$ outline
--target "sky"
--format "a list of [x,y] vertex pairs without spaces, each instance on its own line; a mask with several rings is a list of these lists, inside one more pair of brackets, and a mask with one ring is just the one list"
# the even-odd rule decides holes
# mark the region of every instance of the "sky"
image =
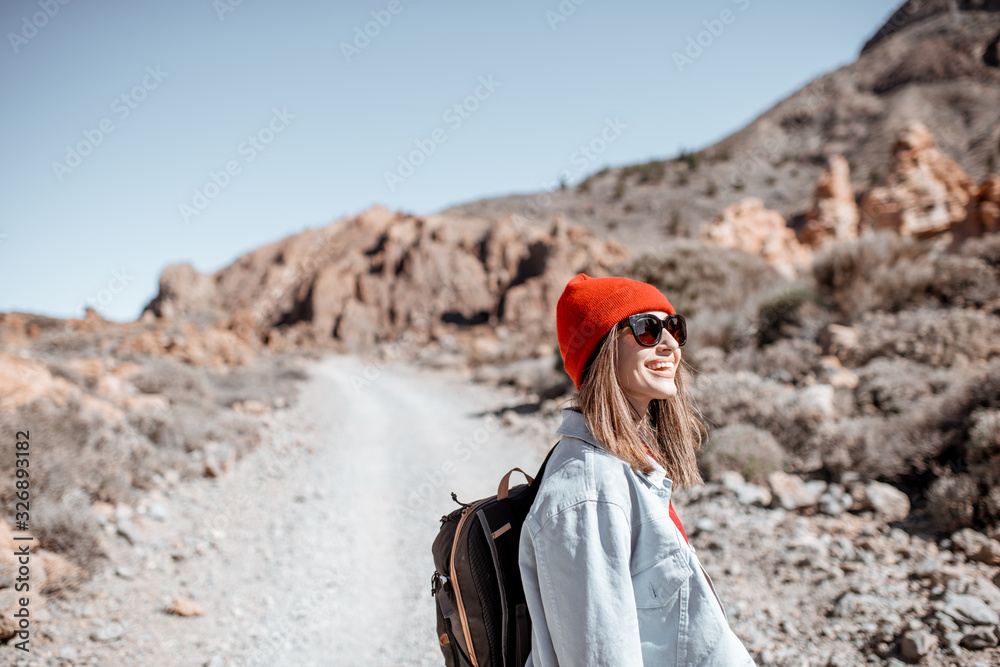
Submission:
[[169,264],[188,262],[199,272],[212,273],[259,246],[380,206],[423,215],[486,197],[541,191],[562,178],[573,185],[601,168],[661,159],[705,147],[739,129],[812,79],[854,61],[864,43],[900,3],[888,0],[708,0],[703,2],[578,0],[431,1],[177,0],[168,3],[118,0],[4,0],[0,5],[0,83],[4,92],[0,178],[0,312],[28,312],[62,318],[82,317],[88,305],[110,321],[133,321],[157,293],[160,273]]

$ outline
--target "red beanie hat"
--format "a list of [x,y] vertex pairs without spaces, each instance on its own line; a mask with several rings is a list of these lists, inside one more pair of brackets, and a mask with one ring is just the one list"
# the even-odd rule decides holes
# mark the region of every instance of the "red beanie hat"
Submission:
[[633,314],[648,311],[663,311],[674,315],[675,310],[663,294],[653,285],[621,277],[609,277],[593,278],[580,272],[568,282],[557,304],[556,313],[558,342],[565,369],[579,390],[581,385],[584,368],[603,337],[620,321]]

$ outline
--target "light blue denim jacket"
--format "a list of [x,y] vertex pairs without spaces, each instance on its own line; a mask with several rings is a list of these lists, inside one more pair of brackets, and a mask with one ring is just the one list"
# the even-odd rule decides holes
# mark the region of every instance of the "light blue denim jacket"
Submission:
[[593,437],[583,413],[564,407],[558,433],[563,435],[548,463],[539,490],[520,534],[519,564],[532,626],[532,650],[525,667],[638,667],[642,665],[737,667],[755,664],[742,643],[731,630],[721,604],[701,564],[668,514],[672,483],[658,463],[649,475],[636,475],[627,463],[607,452]]

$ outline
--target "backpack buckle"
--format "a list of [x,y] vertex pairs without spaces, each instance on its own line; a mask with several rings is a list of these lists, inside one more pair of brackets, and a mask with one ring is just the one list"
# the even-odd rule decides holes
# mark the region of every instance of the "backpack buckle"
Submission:
[[431,585],[431,595],[435,597],[447,581],[447,577],[440,574],[436,569],[432,576]]

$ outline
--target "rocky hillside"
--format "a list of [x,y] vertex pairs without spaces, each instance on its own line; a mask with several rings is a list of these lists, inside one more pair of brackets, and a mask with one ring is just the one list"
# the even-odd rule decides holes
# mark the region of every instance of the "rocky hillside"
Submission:
[[256,331],[268,342],[279,336],[305,342],[336,340],[346,351],[365,351],[374,343],[402,339],[417,343],[439,335],[443,330],[489,324],[531,329],[533,341],[554,337],[554,307],[565,283],[579,271],[606,272],[628,255],[617,242],[597,240],[583,228],[571,226],[559,215],[549,228],[528,224],[512,215],[493,220],[453,215],[410,216],[376,207],[357,216],[259,248],[212,275],[200,275],[187,264],[168,267],[161,276],[159,295],[144,310],[164,319],[230,320],[238,330]]
[[937,139],[938,147],[978,183],[999,167],[1000,131],[996,110],[1000,105],[1000,55],[1000,6],[992,0],[962,0],[952,12],[947,0],[912,0],[903,4],[863,49],[856,62],[822,76],[769,109],[739,131],[702,150],[648,163],[607,169],[590,177],[576,187],[469,202],[446,212],[492,217],[515,211],[534,220],[559,212],[599,233],[611,235],[628,248],[639,251],[648,240],[678,234],[697,235],[699,223],[749,194],[760,198],[765,206],[796,222],[810,206],[815,184],[833,156],[843,155],[849,166],[851,190],[856,193],[875,184],[884,184],[892,164],[892,147],[900,131],[912,120],[921,120]]

